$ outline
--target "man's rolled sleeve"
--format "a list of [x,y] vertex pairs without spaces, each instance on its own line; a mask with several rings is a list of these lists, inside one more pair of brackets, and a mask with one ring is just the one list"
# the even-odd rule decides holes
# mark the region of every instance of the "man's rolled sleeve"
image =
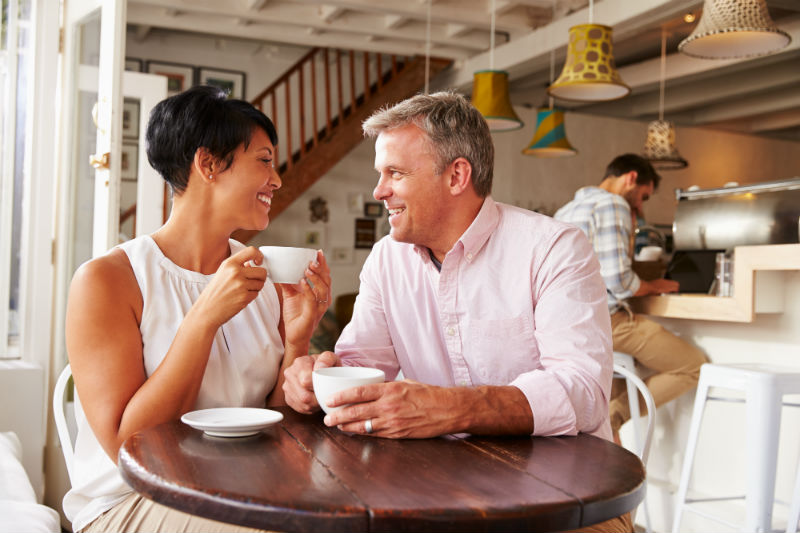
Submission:
[[511,383],[522,391],[528,400],[534,417],[534,435],[574,435],[580,432],[594,433],[609,437],[608,410],[612,372],[611,329],[604,284],[598,262],[586,237],[580,230],[570,228],[558,237],[549,251],[547,266],[534,273],[534,301],[535,333],[540,354],[540,369],[522,374]]

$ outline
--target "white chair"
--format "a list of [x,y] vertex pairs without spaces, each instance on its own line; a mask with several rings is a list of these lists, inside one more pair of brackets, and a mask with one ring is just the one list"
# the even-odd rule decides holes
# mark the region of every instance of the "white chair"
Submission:
[[[613,368],[615,376],[625,379],[628,387],[628,394],[631,405],[631,421],[638,424],[639,412],[638,397],[640,393],[644,399],[647,410],[647,422],[643,440],[639,439],[638,427],[635,428],[636,442],[636,453],[646,467],[655,424],[655,414],[656,408],[654,399],[647,386],[633,370],[616,362],[617,353],[615,351],[615,362]],[[648,533],[652,530],[650,522],[649,510],[645,499],[643,504],[645,515],[645,526]],[[634,521],[636,509],[631,514],[631,520]],[[635,410],[636,416],[634,417],[633,404],[636,404]],[[633,360],[631,356],[631,365]]]
[[796,533],[798,530],[798,522],[800,522],[800,467],[798,467],[796,479],[791,504],[791,508],[788,517],[786,533]]
[[[708,400],[743,402],[739,399],[712,396],[708,393],[713,386],[745,392],[746,418],[744,422],[746,455],[745,521],[743,531],[762,532],[771,530],[776,476],[781,410],[784,405],[797,405],[783,402],[783,395],[800,393],[800,368],[784,368],[759,364],[707,364],[702,365],[699,379],[680,482],[677,495],[672,532],[678,533],[683,510],[687,510],[735,528],[737,524],[694,508],[690,504],[695,503],[739,499],[743,497],[687,498],[688,489],[705,405]],[[794,524],[789,525],[796,529],[798,516],[794,513]],[[799,512],[795,501],[794,512]]]
[[68,363],[60,374],[55,386],[53,396],[53,410],[56,427],[69,478],[71,483],[73,482],[73,461],[74,451],[73,444],[74,438],[70,433],[65,410],[66,408],[65,395],[67,385],[71,376],[71,368]]

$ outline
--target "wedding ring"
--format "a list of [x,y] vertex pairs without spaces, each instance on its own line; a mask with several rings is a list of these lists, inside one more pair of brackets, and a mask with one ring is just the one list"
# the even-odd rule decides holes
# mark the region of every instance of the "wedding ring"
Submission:
[[368,419],[365,423],[364,429],[367,434],[371,434],[373,432],[372,419]]
[[328,303],[328,300],[326,299],[324,300],[317,300],[318,305],[319,304],[323,304]]

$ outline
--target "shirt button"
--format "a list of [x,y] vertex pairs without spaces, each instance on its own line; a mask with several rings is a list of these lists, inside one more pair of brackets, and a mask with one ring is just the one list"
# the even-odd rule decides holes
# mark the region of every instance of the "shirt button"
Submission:
[[459,382],[458,385],[463,387],[468,385],[467,384],[465,380],[464,382],[463,380]]
[[446,331],[448,335],[453,336],[454,336],[456,332],[454,327],[450,326],[451,327],[448,327]]
[[472,253],[468,253],[466,256],[467,260],[471,261],[473,257],[473,254]]

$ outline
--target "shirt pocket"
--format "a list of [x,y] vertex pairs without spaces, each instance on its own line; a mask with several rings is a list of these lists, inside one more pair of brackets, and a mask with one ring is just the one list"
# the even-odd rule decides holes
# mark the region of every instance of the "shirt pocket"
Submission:
[[472,320],[469,324],[468,342],[465,348],[465,357],[475,385],[507,385],[520,374],[534,369],[538,367],[539,354],[534,332],[533,319],[530,315],[524,314],[512,318],[485,320]]

